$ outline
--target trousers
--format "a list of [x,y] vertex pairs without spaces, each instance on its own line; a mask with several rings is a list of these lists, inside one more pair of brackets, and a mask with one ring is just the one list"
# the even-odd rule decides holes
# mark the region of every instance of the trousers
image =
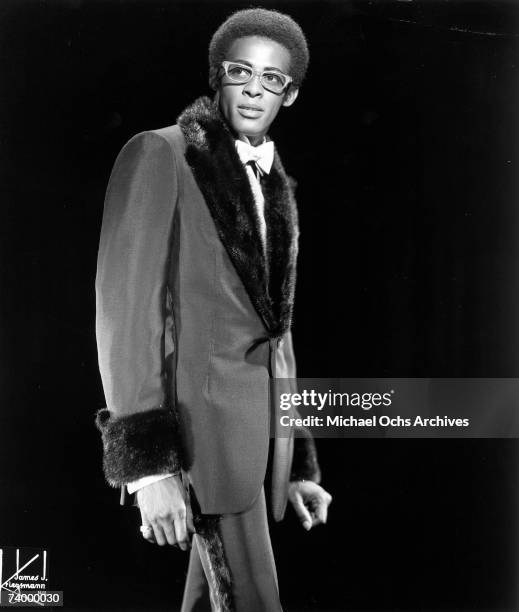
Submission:
[[211,519],[212,523],[204,525],[194,534],[183,598],[181,612],[282,612],[279,594],[277,575],[269,531],[264,486],[251,508],[241,513],[220,515]]

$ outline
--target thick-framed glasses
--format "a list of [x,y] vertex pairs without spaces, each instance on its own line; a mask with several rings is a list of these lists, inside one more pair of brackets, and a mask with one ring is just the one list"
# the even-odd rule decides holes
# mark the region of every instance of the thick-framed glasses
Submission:
[[221,64],[227,78],[232,82],[238,84],[247,84],[254,76],[258,76],[261,84],[263,88],[273,93],[278,94],[283,93],[293,80],[290,76],[276,70],[255,71],[251,66],[237,62],[227,61],[223,61]]

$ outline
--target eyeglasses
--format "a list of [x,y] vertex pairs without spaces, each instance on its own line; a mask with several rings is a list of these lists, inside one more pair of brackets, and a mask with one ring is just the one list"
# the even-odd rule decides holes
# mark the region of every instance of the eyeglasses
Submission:
[[245,84],[251,81],[254,76],[258,76],[261,84],[263,88],[275,94],[281,94],[290,84],[293,80],[291,77],[279,71],[275,70],[254,71],[250,66],[235,62],[227,61],[222,61],[222,66],[228,79],[234,83],[241,84]]

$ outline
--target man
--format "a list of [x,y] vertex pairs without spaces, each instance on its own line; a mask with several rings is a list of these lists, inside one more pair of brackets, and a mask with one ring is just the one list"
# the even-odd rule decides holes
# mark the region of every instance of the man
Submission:
[[[262,9],[249,9],[234,14],[215,32],[209,48],[210,83],[216,93],[214,100],[199,98],[181,114],[175,126],[139,134],[126,143],[115,164],[107,190],[96,277],[99,364],[108,407],[98,412],[97,423],[103,437],[105,474],[109,483],[136,493],[144,537],[152,542],[190,548],[191,533],[195,531],[182,610],[207,609],[209,596],[213,610],[281,610],[276,574],[268,530],[264,486],[269,450],[270,409],[269,378],[294,379],[295,366],[290,329],[294,292],[297,245],[297,213],[290,184],[267,132],[280,109],[294,104],[308,64],[308,48],[301,29],[289,16]],[[272,515],[281,520],[289,497],[306,530],[324,521],[331,497],[319,485],[320,473],[311,436],[303,430],[294,435],[275,438],[270,445]]]

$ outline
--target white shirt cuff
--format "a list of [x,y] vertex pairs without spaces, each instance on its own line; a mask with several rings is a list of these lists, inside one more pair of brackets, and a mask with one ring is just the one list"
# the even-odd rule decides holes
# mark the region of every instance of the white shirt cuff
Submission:
[[175,474],[163,474],[159,475],[147,476],[127,484],[127,489],[129,494],[135,493],[138,490],[146,486],[154,483],[169,477],[173,476]]

